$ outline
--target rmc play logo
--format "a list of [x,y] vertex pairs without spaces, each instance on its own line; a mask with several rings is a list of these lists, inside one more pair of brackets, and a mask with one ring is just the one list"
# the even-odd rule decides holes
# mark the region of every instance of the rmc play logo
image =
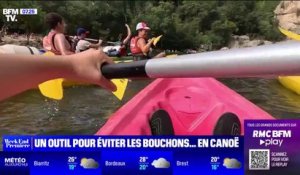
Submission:
[[277,146],[281,147],[283,143],[284,139],[280,139],[283,138],[291,138],[291,130],[253,130],[253,135],[252,133],[253,138],[261,138],[259,142],[259,145],[263,145],[267,147],[268,146]]

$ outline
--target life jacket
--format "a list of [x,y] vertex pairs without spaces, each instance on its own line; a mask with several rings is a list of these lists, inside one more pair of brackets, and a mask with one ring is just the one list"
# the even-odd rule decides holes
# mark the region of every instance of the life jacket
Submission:
[[125,43],[122,41],[120,41],[120,47],[121,45],[120,52],[120,56],[127,56],[127,52],[130,50],[128,50],[130,47],[130,43],[129,42]]
[[[57,33],[58,32],[52,31],[50,31],[47,36],[46,35],[43,39],[43,48],[49,51],[50,51],[56,55],[61,55],[61,53],[58,49],[57,51],[57,48],[54,43],[55,43],[54,40]],[[66,39],[70,45],[70,46],[72,46],[72,42],[66,37]],[[71,47],[71,51],[73,51],[72,48],[73,47]]]
[[49,51],[50,51],[56,55],[61,55],[61,52],[57,50],[54,44],[54,41],[55,35],[58,33],[54,31],[50,31],[47,36],[46,35],[43,39],[43,45],[44,49],[48,50]]
[[146,56],[142,51],[137,45],[138,40],[142,37],[135,36],[137,37],[133,37],[130,42],[130,50],[132,54],[134,61],[137,61],[146,59],[150,59],[149,53],[148,52]]
[[136,36],[132,38],[130,42],[130,50],[133,56],[134,55],[139,55],[143,54],[142,50],[138,47],[137,43],[138,41],[141,37]]
[[126,56],[127,54],[126,46],[122,47],[122,45],[120,49],[120,54],[118,55],[122,56]]
[[44,36],[46,37],[43,37],[43,48],[48,51],[52,50],[51,49],[51,46],[48,40],[48,36]]

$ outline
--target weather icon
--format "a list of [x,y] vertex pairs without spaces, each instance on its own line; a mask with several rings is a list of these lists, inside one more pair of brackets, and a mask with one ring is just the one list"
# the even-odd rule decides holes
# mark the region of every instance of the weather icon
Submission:
[[82,158],[81,161],[80,166],[81,166],[85,169],[97,169],[99,166],[98,161],[97,163],[94,159],[90,158]]
[[229,169],[237,169],[241,168],[241,164],[237,159],[231,158],[225,158],[223,162],[223,166]]
[[169,168],[170,166],[170,162],[169,162],[164,158],[160,158],[158,159],[153,161],[151,165],[155,167],[156,168]]

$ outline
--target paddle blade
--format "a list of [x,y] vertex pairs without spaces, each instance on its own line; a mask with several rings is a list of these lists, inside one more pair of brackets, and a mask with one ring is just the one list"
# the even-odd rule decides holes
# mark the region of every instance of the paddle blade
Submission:
[[38,85],[39,89],[42,94],[43,95],[49,98],[57,100],[61,100],[63,97],[63,89],[62,84],[63,80],[61,77],[60,79],[56,79],[47,81]]
[[117,89],[115,92],[112,93],[120,100],[122,100],[124,96],[127,86],[128,82],[128,79],[112,79],[114,80],[110,80],[116,85]]
[[161,35],[159,36],[155,38],[154,37],[153,45],[156,46],[156,45],[160,39],[163,35]]
[[278,28],[280,31],[282,33],[288,37],[295,40],[300,40],[300,35],[297,34],[292,32],[279,27]]

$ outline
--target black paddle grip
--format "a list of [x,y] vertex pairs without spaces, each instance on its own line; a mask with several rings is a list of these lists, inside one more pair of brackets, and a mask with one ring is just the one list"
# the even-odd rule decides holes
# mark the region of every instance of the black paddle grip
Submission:
[[141,61],[136,61],[128,63],[107,64],[104,64],[101,68],[101,69],[103,76],[109,79],[118,78],[143,78],[148,77],[145,70],[145,67],[147,60],[143,60]]

